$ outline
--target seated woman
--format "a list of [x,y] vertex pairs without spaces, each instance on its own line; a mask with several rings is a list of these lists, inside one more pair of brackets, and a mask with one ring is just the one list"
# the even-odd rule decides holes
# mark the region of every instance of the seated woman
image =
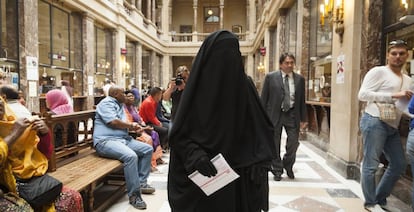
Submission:
[[160,145],[160,142],[158,133],[150,127],[145,128],[146,125],[139,115],[135,106],[134,105],[135,98],[132,92],[130,91],[125,91],[126,96],[126,100],[124,104],[124,109],[127,116],[128,121],[132,122],[136,122],[142,126],[147,130],[143,130],[143,131],[138,133],[138,137],[136,139],[140,141],[148,144],[153,146],[153,152],[152,156],[151,165],[152,171],[156,171],[156,165],[165,163],[162,159],[162,149]]
[[46,107],[50,109],[51,113],[59,115],[60,114],[70,113],[73,112],[73,108],[71,104],[69,103],[66,95],[62,90],[54,89],[49,91],[48,91],[46,95]]
[[[45,175],[48,168],[48,161],[47,156],[51,156],[51,147],[49,130],[45,123],[40,119],[36,118],[32,119],[26,118],[21,118],[17,119],[13,111],[1,97],[0,100],[0,166],[2,167],[0,175],[0,184],[4,186],[5,192],[11,192],[16,193],[16,179],[28,180],[34,177]],[[67,187],[63,187],[62,191],[55,201],[48,205],[44,205],[40,208],[33,208],[37,211],[83,211],[83,205],[80,193]]]

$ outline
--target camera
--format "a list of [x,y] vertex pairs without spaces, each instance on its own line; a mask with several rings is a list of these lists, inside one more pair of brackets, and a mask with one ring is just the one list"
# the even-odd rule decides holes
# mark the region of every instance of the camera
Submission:
[[175,84],[177,85],[181,85],[183,83],[184,79],[185,78],[183,78],[181,73],[178,73],[176,78],[175,79]]

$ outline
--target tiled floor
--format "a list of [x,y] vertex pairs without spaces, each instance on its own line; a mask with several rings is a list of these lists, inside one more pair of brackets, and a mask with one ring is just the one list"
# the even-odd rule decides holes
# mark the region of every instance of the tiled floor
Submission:
[[[295,212],[299,211],[304,212],[334,212],[349,211],[354,212],[365,211],[363,207],[363,198],[359,182],[352,180],[346,180],[326,165],[323,155],[316,154],[313,146],[306,142],[301,142],[297,155],[297,161],[294,167],[295,179],[291,180],[284,174],[282,181],[277,182],[273,180],[272,175],[269,173],[270,196],[269,194],[270,206],[270,212]],[[149,178],[149,182],[157,189],[154,195],[142,195],[148,206],[146,211],[151,212],[170,212],[167,196],[166,185],[167,187],[168,164],[158,166],[159,173],[152,173]],[[119,202],[108,209],[109,212],[138,211],[128,204],[128,199],[126,194]],[[397,207],[402,211],[411,211],[408,206],[395,198],[391,197],[388,200],[390,204]],[[168,154],[163,160],[168,161]]]

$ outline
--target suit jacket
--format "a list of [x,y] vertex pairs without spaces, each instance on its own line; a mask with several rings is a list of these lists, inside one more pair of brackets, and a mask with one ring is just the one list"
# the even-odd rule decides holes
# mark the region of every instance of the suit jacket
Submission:
[[[262,89],[261,98],[263,105],[273,124],[275,127],[279,122],[280,116],[282,111],[281,109],[284,96],[284,88],[282,72],[279,70],[267,74],[265,78],[264,84]],[[305,95],[305,81],[303,77],[299,74],[293,73],[293,76],[295,88],[294,110],[295,115],[296,119],[295,122],[299,127],[300,122],[306,122],[307,120],[306,110]]]

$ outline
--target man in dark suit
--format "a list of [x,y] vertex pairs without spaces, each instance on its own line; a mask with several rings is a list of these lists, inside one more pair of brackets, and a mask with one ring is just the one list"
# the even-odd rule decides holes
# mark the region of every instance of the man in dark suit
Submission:
[[[279,62],[280,64],[280,70],[266,74],[261,96],[261,99],[266,110],[275,128],[275,133],[274,138],[276,146],[276,156],[272,163],[272,172],[276,181],[280,181],[282,178],[283,169],[285,169],[288,177],[292,179],[295,177],[292,169],[296,158],[296,152],[299,145],[299,135],[300,129],[306,125],[307,115],[306,115],[305,92],[305,81],[302,76],[293,72],[295,64],[295,57],[289,53],[285,53],[280,56]],[[287,134],[286,151],[282,160],[280,156],[280,150],[282,127],[284,127]]]

